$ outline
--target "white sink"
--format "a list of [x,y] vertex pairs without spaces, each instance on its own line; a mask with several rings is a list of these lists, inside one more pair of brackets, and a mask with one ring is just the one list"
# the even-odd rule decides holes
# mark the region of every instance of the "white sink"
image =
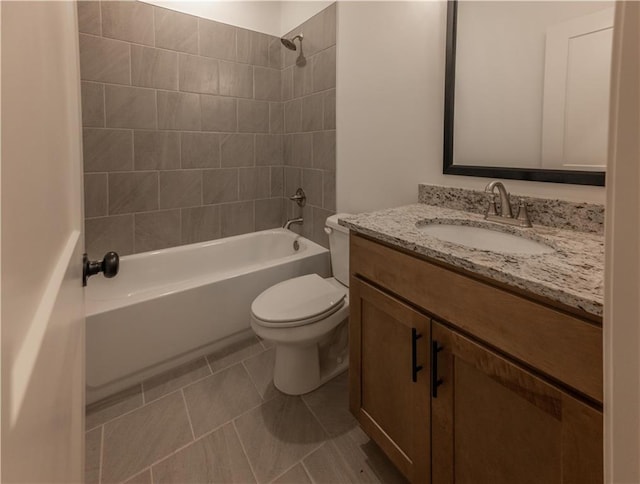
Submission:
[[556,250],[546,244],[516,235],[480,227],[463,225],[430,223],[425,225],[419,225],[417,228],[423,233],[441,240],[476,249],[502,253],[531,255],[552,253]]

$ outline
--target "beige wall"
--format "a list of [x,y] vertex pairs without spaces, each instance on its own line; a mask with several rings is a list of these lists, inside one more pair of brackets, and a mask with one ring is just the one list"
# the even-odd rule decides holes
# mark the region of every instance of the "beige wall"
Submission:
[[[337,60],[337,211],[358,212],[417,202],[417,183],[483,189],[490,179],[483,178],[442,175],[442,155],[446,4],[442,2],[338,2]],[[604,203],[605,188],[558,184],[509,181],[505,183],[512,193],[525,195]]]

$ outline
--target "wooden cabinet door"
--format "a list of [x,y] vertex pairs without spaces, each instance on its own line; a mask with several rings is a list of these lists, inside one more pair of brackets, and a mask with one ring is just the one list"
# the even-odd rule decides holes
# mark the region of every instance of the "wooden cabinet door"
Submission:
[[434,321],[432,327],[434,380],[438,386],[432,390],[432,483],[514,484],[597,483],[603,482],[602,439],[602,413],[482,346]]
[[352,276],[350,286],[350,408],[367,434],[379,445],[405,476],[414,483],[429,482],[430,443],[429,417],[429,338],[430,320],[404,303]]

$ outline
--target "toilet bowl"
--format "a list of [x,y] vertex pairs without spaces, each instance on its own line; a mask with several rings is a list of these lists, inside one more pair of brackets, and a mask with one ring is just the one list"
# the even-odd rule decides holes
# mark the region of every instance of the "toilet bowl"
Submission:
[[333,277],[324,279],[315,273],[286,280],[267,289],[254,300],[251,307],[251,327],[258,336],[275,344],[274,386],[284,393],[294,395],[308,393],[347,369],[348,363],[348,324],[349,306],[348,283],[348,229],[337,224],[339,214],[328,218],[325,229],[329,236]]

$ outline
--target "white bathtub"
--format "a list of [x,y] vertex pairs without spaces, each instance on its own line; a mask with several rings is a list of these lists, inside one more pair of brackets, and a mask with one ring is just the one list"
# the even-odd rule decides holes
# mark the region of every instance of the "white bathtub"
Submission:
[[[87,403],[91,403],[172,367],[231,343],[250,329],[250,304],[257,295],[275,283],[304,274],[315,273],[328,278],[331,274],[328,250],[287,230],[274,229],[202,243],[122,257],[119,275],[112,280],[97,276],[90,279],[85,294],[87,323],[86,350]],[[299,250],[294,250],[294,240],[299,241]]]

